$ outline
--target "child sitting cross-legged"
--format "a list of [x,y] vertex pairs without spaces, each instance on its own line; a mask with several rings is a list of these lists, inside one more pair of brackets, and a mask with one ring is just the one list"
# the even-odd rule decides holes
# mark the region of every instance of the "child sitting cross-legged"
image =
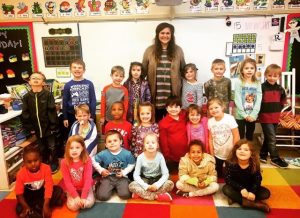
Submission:
[[149,200],[168,201],[172,201],[172,197],[168,192],[172,191],[174,184],[172,181],[168,180],[169,176],[169,172],[167,167],[163,156],[158,150],[159,145],[158,142],[158,137],[156,133],[150,132],[145,136],[144,141],[144,152],[139,155],[137,159],[136,166],[133,176],[134,176],[134,180],[129,186],[129,190],[133,193],[132,198],[141,198]]
[[219,187],[217,183],[217,173],[215,169],[215,161],[214,157],[208,154],[203,152],[204,146],[202,142],[198,140],[192,140],[189,144],[189,152],[185,156],[181,158],[179,165],[179,181],[177,181],[176,186],[179,190],[175,194],[186,197],[191,197],[202,196],[212,194],[218,191]]

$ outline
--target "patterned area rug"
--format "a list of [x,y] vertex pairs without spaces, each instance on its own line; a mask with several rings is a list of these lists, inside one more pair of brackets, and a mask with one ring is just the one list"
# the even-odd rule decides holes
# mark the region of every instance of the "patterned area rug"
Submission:
[[[155,217],[160,218],[180,218],[187,217],[192,218],[207,217],[212,218],[217,217],[226,218],[239,217],[248,218],[253,217],[258,218],[262,217],[279,218],[285,217],[290,218],[300,217],[300,168],[293,167],[288,169],[281,169],[275,168],[268,164],[262,164],[263,176],[263,185],[270,189],[271,193],[271,197],[266,202],[271,206],[271,212],[267,214],[254,210],[241,208],[238,204],[228,205],[227,199],[220,191],[211,196],[191,198],[186,198],[175,196],[175,190],[171,194],[173,198],[173,203],[163,203],[155,201],[137,200],[130,199],[126,201],[119,199],[115,194],[108,202],[96,202],[93,208],[87,210],[83,210],[79,212],[72,212],[64,206],[53,211],[53,218],[121,218],[151,218]],[[16,218],[15,212],[16,198],[14,192],[0,192],[0,209],[2,218]],[[62,178],[61,173],[57,172],[53,177],[55,184],[59,184]],[[171,175],[171,179],[175,182],[178,178],[177,175]],[[221,188],[225,182],[219,181]]]

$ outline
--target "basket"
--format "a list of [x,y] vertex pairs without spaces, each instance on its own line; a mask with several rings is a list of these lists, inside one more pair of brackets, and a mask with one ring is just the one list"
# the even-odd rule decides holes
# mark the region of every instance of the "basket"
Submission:
[[284,111],[282,112],[281,112],[279,120],[279,125],[283,127],[283,128],[290,129],[300,130],[300,116],[299,114],[295,115],[291,112],[293,111]]

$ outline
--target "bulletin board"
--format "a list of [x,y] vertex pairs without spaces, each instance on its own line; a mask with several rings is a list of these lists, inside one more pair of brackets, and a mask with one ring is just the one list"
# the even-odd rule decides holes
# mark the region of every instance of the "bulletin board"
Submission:
[[[296,84],[300,84],[300,63],[299,59],[300,55],[300,14],[291,14],[287,16],[286,29],[285,45],[283,59],[283,70],[286,71],[291,71],[293,67],[294,68],[296,69]],[[290,31],[286,31],[292,28],[293,27],[289,26],[289,22],[293,20],[296,22],[298,22],[295,28],[294,27],[294,32],[292,35]],[[296,86],[296,94],[300,94],[300,85]]]
[[81,45],[81,43],[80,36],[66,36],[62,37],[42,37],[43,48],[44,54],[45,67],[68,67],[70,63],[72,60],[82,58]]
[[6,86],[9,85],[23,84],[28,80],[29,76],[32,72],[37,70],[37,64],[35,52],[33,30],[32,23],[0,23],[0,93],[8,93]]

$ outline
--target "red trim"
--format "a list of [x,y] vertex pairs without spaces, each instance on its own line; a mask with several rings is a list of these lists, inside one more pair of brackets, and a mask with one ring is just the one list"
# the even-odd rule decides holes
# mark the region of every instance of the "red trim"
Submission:
[[[289,49],[290,34],[291,33],[287,32],[285,34],[285,39],[284,48],[282,64],[282,70],[285,71],[287,70],[287,64]],[[289,28],[288,24],[291,19],[296,18],[300,18],[300,14],[299,13],[297,14],[289,14],[287,17],[286,23],[286,27],[285,29]]]
[[0,27],[12,27],[17,26],[15,27],[23,26],[27,26],[29,27],[31,43],[32,55],[33,61],[33,65],[34,71],[38,71],[38,64],[36,54],[35,42],[34,40],[33,23],[31,22],[0,22]]

